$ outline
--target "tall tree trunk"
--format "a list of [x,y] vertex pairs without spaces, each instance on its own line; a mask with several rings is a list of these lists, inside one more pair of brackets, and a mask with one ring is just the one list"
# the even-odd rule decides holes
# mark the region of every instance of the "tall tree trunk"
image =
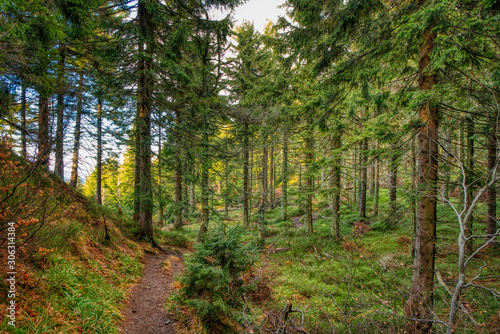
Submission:
[[188,171],[187,154],[185,154],[184,157],[183,170],[182,168],[183,173],[182,184],[183,193],[182,198],[183,199],[182,212],[183,217],[188,215],[188,206],[187,201],[189,197],[189,191],[188,176],[187,178]]
[[[267,133],[263,135],[263,142],[262,165],[262,176],[261,174],[262,196],[261,203],[265,204],[264,205],[264,209],[267,209],[268,203],[268,142],[267,144],[268,137]],[[268,131],[264,127],[264,131]]]
[[225,170],[224,179],[225,183],[224,188],[224,208],[225,216],[228,217],[228,197],[229,191],[228,186],[229,180],[228,182],[229,172],[229,165],[226,157],[225,166]]
[[[373,204],[373,216],[377,218],[379,211],[379,203],[380,183],[380,179],[379,181],[380,173],[380,160],[378,154],[375,158],[374,175],[374,192],[373,199],[374,197]],[[379,144],[377,141],[377,151],[379,148]]]
[[195,190],[195,185],[193,181],[190,185],[190,205],[193,211],[196,205]]
[[274,165],[274,145],[271,144],[270,157],[270,173],[269,177],[270,193],[270,209],[274,209],[275,199],[274,180],[274,172],[275,174]]
[[65,86],[65,49],[64,45],[60,44],[59,49],[59,67],[58,74],[57,111],[57,122],[55,144],[55,174],[59,176],[64,179],[64,120],[64,97],[66,89]]
[[253,187],[253,179],[254,181],[253,173],[253,169],[254,165],[253,160],[253,151],[254,150],[250,149],[250,156],[249,175],[249,180],[248,199],[249,217],[250,217],[253,206],[252,201],[253,195],[252,197]]
[[281,220],[286,222],[287,218],[288,194],[288,129],[286,126],[283,131],[282,161],[281,182],[282,183],[281,200]]
[[158,127],[158,157],[157,161],[158,165],[158,206],[159,204],[158,213],[158,224],[161,228],[163,225],[164,207],[163,200],[162,177],[161,159],[162,141],[162,127],[160,124]]
[[411,208],[412,212],[411,223],[411,232],[412,230],[411,239],[411,251],[412,257],[414,257],[415,251],[416,230],[417,220],[417,176],[418,178],[417,171],[417,160],[416,143],[416,139],[414,136],[411,143],[412,173],[411,177],[412,183],[411,187],[412,193]]
[[341,157],[341,153],[338,151],[341,147],[341,139],[342,133],[340,129],[338,129],[333,136],[332,141],[333,156],[332,177],[332,234],[338,239],[340,239],[340,202],[341,180],[341,164],[342,162]]
[[357,180],[357,163],[358,165],[357,156],[358,152],[357,151],[357,145],[355,144],[354,143],[353,148],[352,162],[353,160],[352,167],[352,184],[353,190],[352,194],[353,198],[353,204],[357,206],[358,204],[357,195],[358,197]]
[[180,156],[181,156],[179,151],[176,155],[175,166],[175,191],[174,198],[175,204],[174,227],[177,229],[182,229],[182,201],[183,203],[182,194],[182,162]]
[[249,215],[249,165],[250,161],[249,156],[249,144],[248,135],[249,137],[248,128],[248,122],[246,121],[244,122],[243,147],[244,153],[243,176],[243,226],[250,226]]
[[[151,121],[152,99],[153,90],[152,63],[153,59],[152,54],[153,35],[152,20],[146,0],[139,0],[138,5],[138,13],[137,15],[140,29],[139,40],[139,49],[140,57],[138,69],[138,109],[137,134],[139,147],[136,148],[136,154],[139,154],[138,160],[139,166],[138,176],[139,180],[138,189],[140,206],[139,215],[139,237],[148,239],[152,244],[156,246],[153,235],[153,225],[152,221],[153,205],[153,201],[151,167]],[[145,50],[141,49],[145,46]]]
[[360,220],[365,222],[366,218],[366,210],[367,188],[367,159],[368,143],[368,139],[364,138],[362,144],[361,142],[360,163],[361,172],[360,189],[359,214]]
[[391,148],[391,156],[389,166],[390,179],[389,192],[389,214],[390,220],[394,225],[396,222],[396,211],[397,189],[397,182],[398,162],[396,150],[396,145],[392,143]]
[[[418,186],[419,196],[417,206],[417,216],[415,248],[412,278],[409,296],[405,309],[406,315],[409,319],[408,327],[409,333],[428,333],[432,330],[435,253],[436,229],[436,205],[438,166],[438,111],[436,105],[428,102],[420,107],[419,118],[422,125],[419,131],[418,139],[419,161]],[[419,72],[419,90],[426,92],[432,92],[436,83],[436,76],[426,68],[430,62],[430,55],[433,49],[436,33],[433,29],[435,24],[430,24],[424,32],[424,39],[420,47]]]
[[77,186],[78,180],[79,153],[80,146],[81,126],[81,122],[83,99],[84,72],[80,72],[79,85],[77,98],[76,115],[75,119],[74,140],[73,151],[72,166],[72,170],[70,182],[70,186],[75,187]]
[[[497,198],[496,183],[488,189],[488,210],[487,225],[486,234],[491,235],[495,233],[497,228],[496,202]],[[491,172],[494,168],[496,163],[497,149],[497,141],[496,120],[493,129],[489,135],[488,142],[488,170]]]
[[448,127],[444,132],[445,139],[445,143],[443,143],[443,148],[444,146],[443,153],[444,161],[441,169],[441,173],[444,174],[442,178],[443,179],[442,190],[442,195],[444,200],[447,201],[449,200],[449,196],[450,174],[450,158],[451,158],[449,153],[451,145],[450,131]]
[[312,114],[309,112],[306,119],[307,120],[307,124],[305,140],[305,164],[306,172],[305,179],[306,187],[305,191],[306,195],[305,212],[305,223],[306,229],[309,234],[313,234],[313,215],[312,208],[313,186],[313,171],[314,147],[314,136]]
[[[474,194],[474,189],[473,182],[475,181],[474,172],[474,131],[474,121],[471,117],[467,117],[467,153],[466,181],[467,185],[466,198],[466,211],[470,208]],[[468,237],[472,235],[473,219],[472,214],[465,227],[465,236]],[[466,254],[468,255],[472,254],[473,250],[473,240],[469,240],[466,244]]]
[[40,93],[39,96],[39,104],[38,127],[38,161],[40,161],[40,165],[48,169],[49,162],[50,150],[49,127],[49,98]]
[[102,205],[102,149],[102,102],[99,97],[97,105],[97,153],[96,176],[96,203]]
[[261,202],[259,208],[259,235],[262,242],[265,238],[265,212],[268,206],[268,151],[267,147],[268,143],[267,142],[268,138],[266,126],[264,125],[263,145],[262,166],[262,189]]
[[208,115],[204,111],[203,119],[204,127],[203,125],[202,146],[203,151],[202,156],[201,186],[202,222],[200,228],[198,236],[198,242],[205,235],[208,229],[209,221],[209,201],[210,197],[209,182],[209,170],[210,166],[209,161],[209,142]]
[[26,135],[27,131],[26,114],[26,86],[23,81],[21,95],[21,129],[22,127],[21,134],[21,148],[22,156],[25,160],[27,157],[27,144]]
[[176,110],[175,113],[175,117],[177,129],[177,133],[175,141],[175,179],[174,202],[175,207],[174,220],[174,225],[175,229],[182,229],[183,198],[182,193],[182,182],[183,174],[182,176],[183,169],[182,165],[183,163],[181,158],[182,156],[182,149],[180,143],[180,138],[179,134],[182,121],[180,111]]

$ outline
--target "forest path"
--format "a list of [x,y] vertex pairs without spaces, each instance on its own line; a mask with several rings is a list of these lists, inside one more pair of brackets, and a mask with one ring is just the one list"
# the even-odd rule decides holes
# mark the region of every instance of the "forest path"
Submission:
[[[124,319],[121,324],[121,331],[125,334],[174,334],[176,326],[173,319],[168,315],[165,309],[165,302],[174,289],[173,285],[175,276],[182,272],[183,268],[183,258],[182,254],[174,255],[167,253],[160,253],[158,254],[147,254],[145,257],[145,263],[144,274],[140,281],[132,288],[128,301],[123,312]],[[170,264],[168,270],[164,269],[164,263],[167,259]]]

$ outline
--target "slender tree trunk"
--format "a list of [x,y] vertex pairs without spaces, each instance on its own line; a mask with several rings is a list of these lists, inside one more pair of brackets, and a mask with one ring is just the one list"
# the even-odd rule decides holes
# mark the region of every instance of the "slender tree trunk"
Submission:
[[58,82],[57,103],[57,122],[55,144],[55,174],[59,176],[64,179],[64,130],[64,95],[66,90],[64,77],[65,75],[65,50],[64,46],[60,44],[59,51],[59,57],[60,55],[59,64]]
[[[261,177],[262,183],[262,198],[261,203],[265,204],[264,205],[264,209],[267,209],[268,205],[268,144],[267,142],[268,138],[267,134],[264,134],[263,139],[263,143],[262,164],[262,173]],[[266,129],[263,130],[266,131]]]
[[[301,195],[303,191],[302,182],[302,165],[299,161],[299,170],[298,181],[299,191]],[[302,205],[301,203],[300,205]]]
[[249,216],[249,168],[250,161],[249,156],[249,144],[248,135],[249,137],[248,128],[248,122],[244,121],[244,135],[243,139],[244,153],[243,176],[243,225],[248,227],[250,225]]
[[[465,151],[466,147],[466,139],[465,130],[466,122],[465,117],[461,117],[460,124],[460,134],[459,132],[460,140],[460,161],[465,162],[466,160],[466,155]],[[460,203],[464,203],[466,194],[464,193],[464,189],[460,186],[458,187],[459,191],[459,197],[458,199]],[[461,180],[459,178],[459,185]]]
[[333,155],[332,178],[332,185],[333,189],[332,194],[332,234],[338,239],[340,239],[340,202],[341,180],[341,162],[342,164],[341,155],[338,150],[341,148],[341,139],[342,133],[339,128],[333,136],[332,141],[332,147],[334,151]]
[[96,176],[96,202],[101,205],[103,204],[102,199],[102,101],[98,98],[97,109],[97,153]]
[[414,136],[412,139],[411,145],[412,171],[412,184],[411,188],[412,192],[411,208],[412,212],[411,222],[412,226],[411,243],[411,254],[414,258],[415,250],[416,231],[417,221],[417,160],[416,143],[416,139]]
[[80,73],[79,84],[77,100],[74,136],[73,154],[72,163],[72,170],[70,182],[70,186],[74,187],[76,188],[78,181],[79,152],[80,146],[81,126],[81,122],[83,99],[84,72]]
[[[380,183],[380,179],[379,181],[380,173],[380,160],[378,154],[375,159],[374,174],[374,192],[373,199],[374,197],[373,206],[373,216],[377,218],[379,211],[379,203]],[[379,148],[379,144],[377,141],[377,149]]]
[[268,139],[267,130],[264,124],[264,131],[266,132],[263,137],[263,145],[262,168],[262,195],[261,202],[259,208],[259,234],[262,241],[265,239],[265,212],[268,206],[268,151],[267,147],[268,143],[267,142]]
[[176,156],[175,171],[175,192],[174,196],[175,206],[174,227],[177,229],[182,229],[182,200],[183,202],[182,195],[182,162],[180,156],[180,152],[177,152]]
[[[375,191],[375,165],[373,159],[370,159],[369,165],[368,168],[368,192],[370,197],[374,197]],[[372,147],[372,145],[369,146]]]
[[397,219],[396,218],[396,211],[397,189],[397,182],[398,162],[396,150],[396,146],[394,143],[391,147],[391,155],[389,167],[390,177],[389,210],[389,216],[392,223],[395,224]]
[[[418,134],[419,164],[418,187],[419,195],[417,209],[417,216],[415,248],[412,279],[409,296],[405,311],[407,317],[411,319],[408,324],[408,332],[413,333],[428,333],[432,330],[435,253],[436,229],[436,205],[438,166],[438,111],[436,105],[427,103],[420,107],[419,118],[422,125]],[[433,23],[424,31],[424,39],[420,47],[419,72],[419,90],[429,92],[433,90],[436,82],[436,76],[426,68],[430,62],[430,55],[434,46],[436,36]]]
[[27,145],[26,134],[27,130],[26,115],[26,86],[23,81],[21,95],[21,125],[22,129],[21,134],[21,142],[22,156],[25,160],[27,157]]
[[163,200],[162,177],[161,159],[162,141],[162,127],[160,124],[158,127],[158,157],[157,161],[158,165],[158,206],[159,204],[158,213],[158,224],[161,228],[163,225],[164,207]]
[[182,185],[183,193],[182,198],[183,202],[182,209],[182,213],[183,217],[188,215],[187,201],[189,196],[188,193],[189,193],[188,176],[187,178],[188,168],[187,159],[187,155],[188,154],[184,155],[184,161],[182,171],[182,176],[183,174],[182,181]]
[[254,150],[250,149],[250,156],[249,175],[249,180],[248,199],[249,217],[250,217],[253,206],[252,207],[252,203],[253,179],[254,181],[253,172],[253,151]]
[[288,129],[289,128],[285,127],[283,133],[282,161],[281,184],[282,182],[281,201],[281,220],[286,222],[287,218],[288,194]]
[[442,175],[443,182],[441,190],[442,196],[445,201],[449,200],[450,172],[450,156],[449,152],[451,147],[450,129],[448,128],[443,130],[445,138],[443,145],[443,151],[442,155],[444,156],[442,167],[440,171]]
[[[182,193],[183,163],[181,158],[182,156],[182,148],[181,148],[179,135],[176,136],[175,143],[175,179],[174,202],[175,208],[174,221],[174,225],[175,229],[182,229],[183,199]],[[176,125],[178,130],[177,133],[181,133],[180,129],[182,121],[180,112],[176,110],[175,115]]]
[[306,195],[305,212],[305,223],[306,229],[309,234],[312,234],[314,230],[313,227],[313,214],[312,209],[313,187],[313,171],[314,147],[314,134],[312,120],[312,114],[309,112],[307,116],[307,125],[305,141],[305,165],[306,171],[305,180],[306,186],[305,191]]
[[202,146],[203,150],[202,157],[201,185],[201,195],[202,217],[202,224],[201,224],[198,236],[198,242],[205,235],[208,229],[209,221],[209,201],[210,197],[209,182],[209,157],[208,153],[209,148],[208,117],[205,112],[203,117],[204,121],[204,124],[202,140]]
[[[487,204],[488,206],[488,210],[487,225],[486,234],[491,235],[495,233],[497,228],[496,202],[497,198],[496,184],[488,189],[488,200]],[[490,134],[488,140],[488,169],[490,172],[494,169],[496,161],[497,151],[497,141],[496,124],[496,120],[495,123],[494,129]]]
[[358,164],[357,157],[357,145],[355,144],[354,143],[353,148],[354,146],[352,159],[353,163],[352,166],[353,170],[352,171],[352,183],[353,191],[352,196],[353,194],[353,201],[354,205],[358,206],[357,193],[358,192],[357,185],[357,162]]
[[192,209],[194,209],[196,205],[195,189],[195,185],[194,182],[190,184],[190,205]]
[[274,180],[274,172],[275,174],[274,167],[274,147],[271,143],[270,158],[270,173],[269,177],[270,193],[270,209],[274,209],[275,199]]
[[49,161],[50,150],[49,127],[49,99],[41,93],[39,95],[39,101],[38,130],[38,160],[40,161],[40,165],[48,169]]
[[359,212],[359,216],[361,221],[366,221],[366,210],[367,188],[367,161],[368,139],[364,137],[362,144],[360,155],[361,181],[360,179],[360,193]]
[[225,181],[224,192],[224,208],[225,216],[228,217],[228,193],[229,195],[228,186],[229,169],[229,165],[227,160],[226,159],[225,166],[225,173],[224,177]]
[[[468,116],[467,121],[467,149],[468,153],[467,156],[466,179],[467,186],[466,197],[466,210],[469,210],[474,194],[474,187],[472,183],[474,179],[474,120]],[[472,235],[473,219],[472,215],[465,226],[465,236],[468,237]],[[473,241],[471,238],[466,244],[466,251],[467,255],[472,254],[473,250]]]

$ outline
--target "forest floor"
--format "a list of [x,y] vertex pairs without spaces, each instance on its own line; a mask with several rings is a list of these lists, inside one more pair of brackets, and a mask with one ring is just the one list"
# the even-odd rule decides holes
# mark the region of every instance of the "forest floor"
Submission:
[[123,312],[124,319],[121,325],[121,329],[124,334],[164,334],[175,333],[176,329],[176,325],[174,319],[168,315],[165,309],[165,304],[166,300],[174,289],[175,276],[182,272],[184,267],[182,254],[174,254],[161,252],[157,254],[147,254],[145,257],[145,265],[143,277],[137,284],[133,286],[130,292],[130,296]]

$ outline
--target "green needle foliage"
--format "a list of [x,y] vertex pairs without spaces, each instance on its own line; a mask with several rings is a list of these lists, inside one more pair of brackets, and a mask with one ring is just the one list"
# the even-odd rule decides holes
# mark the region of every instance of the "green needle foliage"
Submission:
[[181,279],[180,301],[194,308],[204,327],[210,333],[231,333],[236,332],[236,326],[244,321],[241,311],[245,309],[245,293],[250,292],[256,286],[251,282],[247,282],[244,278],[244,274],[250,271],[257,259],[256,247],[252,244],[242,244],[243,229],[238,226],[228,228],[221,225],[208,232],[197,246],[195,252],[186,260],[186,270]]

